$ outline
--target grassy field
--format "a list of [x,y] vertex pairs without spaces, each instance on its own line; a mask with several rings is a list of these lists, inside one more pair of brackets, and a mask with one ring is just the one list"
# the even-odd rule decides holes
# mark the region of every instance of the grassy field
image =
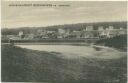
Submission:
[[10,45],[2,45],[2,57],[1,55],[2,61],[1,59],[2,67],[2,81],[7,82],[40,82],[59,83],[126,83],[127,69],[126,70],[127,62],[127,56],[121,57],[123,58],[113,59],[103,59],[89,58],[81,57],[73,59],[68,59],[57,56],[62,54],[61,53],[51,52],[41,51],[37,51],[26,49],[25,49]]

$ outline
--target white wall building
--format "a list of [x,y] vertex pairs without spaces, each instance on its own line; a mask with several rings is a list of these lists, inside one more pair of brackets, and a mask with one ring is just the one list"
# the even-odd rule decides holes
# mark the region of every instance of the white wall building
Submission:
[[92,31],[93,30],[93,26],[86,26],[86,31]]
[[63,29],[58,29],[58,31],[60,34],[64,34],[65,32],[65,30]]
[[110,30],[114,30],[114,27],[113,26],[109,26],[108,29]]
[[103,31],[104,29],[104,27],[103,26],[99,26],[98,29],[99,31]]
[[19,36],[22,36],[23,35],[23,31],[20,31],[19,34]]
[[120,26],[120,30],[123,30],[122,26],[121,28]]

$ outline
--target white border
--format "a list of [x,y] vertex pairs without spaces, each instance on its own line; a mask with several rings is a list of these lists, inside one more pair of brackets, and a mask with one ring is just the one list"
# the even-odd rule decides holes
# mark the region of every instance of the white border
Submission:
[[[1,23],[1,3],[2,1],[127,1],[126,3],[128,4],[128,0],[2,0],[0,1],[0,29],[2,26],[1,26],[2,23]],[[3,83],[1,82],[1,51],[0,51],[0,83]],[[126,11],[127,11],[127,21],[128,21],[128,6],[127,6],[127,10]],[[128,71],[128,56],[127,56],[127,71]],[[127,41],[128,41],[128,29],[127,29]],[[0,40],[1,40],[1,30],[0,30]],[[0,50],[1,50],[1,41],[0,41]],[[127,81],[128,81],[128,72],[127,72]],[[128,23],[127,23],[127,28],[128,28]],[[127,47],[128,47],[128,42],[127,42]],[[128,55],[128,51],[127,51],[127,55]],[[21,83],[23,83],[22,81]],[[128,48],[127,49],[128,50]],[[16,83],[16,82],[15,82]],[[128,83],[128,82],[127,83]]]
[[3,1],[128,1],[126,0],[0,0]]

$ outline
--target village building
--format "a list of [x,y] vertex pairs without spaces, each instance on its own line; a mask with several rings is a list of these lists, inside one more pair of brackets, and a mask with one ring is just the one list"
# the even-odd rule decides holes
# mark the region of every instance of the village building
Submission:
[[114,37],[118,35],[118,31],[109,31],[107,35],[108,38],[110,38]]
[[122,35],[127,34],[127,30],[119,30],[118,35]]
[[99,31],[99,36],[100,38],[104,38],[109,37],[109,33],[108,29],[100,32]]
[[98,31],[103,31],[104,29],[104,27],[103,26],[99,26],[98,29]]
[[121,27],[118,29],[123,30],[123,28]]
[[109,26],[108,29],[110,30],[114,30],[114,27],[113,26]]
[[85,27],[83,30],[84,31],[86,31]]
[[38,34],[42,33],[42,29],[38,29],[37,31],[37,35]]
[[8,39],[7,35],[1,35],[1,39],[4,40],[8,40],[9,38]]
[[65,32],[67,31],[66,30],[59,28],[61,29],[58,29],[57,39],[58,38],[64,38],[69,34]]
[[70,30],[68,28],[65,33],[67,36],[70,34]]
[[23,35],[23,31],[19,31],[19,36],[22,36]]
[[74,30],[72,33],[72,35],[76,36],[76,38],[81,38],[82,33],[83,32],[79,31]]
[[45,30],[41,30],[43,31],[39,34],[42,36],[46,36],[47,35],[47,31]]
[[84,31],[81,35],[81,38],[90,38],[94,37],[92,32],[88,31],[85,32]]
[[107,30],[109,29],[106,30],[99,33],[100,35],[99,36],[103,38],[109,38],[114,37],[118,35],[119,35],[119,31],[111,30]]
[[35,35],[31,33],[32,34],[28,34],[28,39],[34,39],[34,37]]
[[60,34],[64,34],[66,31],[63,29],[58,29],[58,33]]
[[21,39],[22,37],[23,39],[24,35],[23,31],[19,31],[19,34],[18,34]]
[[46,35],[47,33],[47,31],[42,29],[38,29],[40,30],[37,30],[37,35],[41,35],[39,36],[43,35]]
[[58,37],[59,39],[64,37],[62,36],[64,35],[57,35],[57,39]]
[[7,35],[7,38],[13,40],[17,40],[22,39],[17,35]]
[[47,31],[47,34],[54,33],[57,31],[48,30],[50,31]]
[[107,25],[109,26],[105,28],[106,27],[102,25],[98,26],[94,29],[93,25],[89,25],[84,28],[80,29],[66,29],[60,28],[55,30],[51,29],[53,30],[45,29],[38,29],[36,33],[34,34],[32,33],[26,34],[25,35],[23,31],[19,31],[18,35],[16,36],[12,35],[8,35],[8,38],[15,39],[27,39],[42,38],[44,39],[49,38],[102,38],[100,37],[105,38],[110,38],[118,35],[122,35],[127,34],[126,28],[125,30],[123,27],[115,27],[111,25]]
[[86,31],[92,31],[93,30],[93,26],[89,25],[91,26],[86,26]]

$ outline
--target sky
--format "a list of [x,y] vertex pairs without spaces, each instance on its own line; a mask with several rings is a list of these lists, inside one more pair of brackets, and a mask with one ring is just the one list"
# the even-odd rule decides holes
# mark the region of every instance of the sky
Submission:
[[[127,3],[124,1],[80,1],[82,2],[74,1],[76,2],[70,1],[64,1],[66,2],[60,1],[39,1],[34,2],[26,1],[7,1],[3,1],[2,4],[2,10],[1,8],[2,14],[2,18],[1,16],[2,22],[2,28],[10,28],[29,27],[42,27],[55,25],[68,24],[83,23],[96,22],[100,22],[117,21],[126,21],[127,19]],[[48,4],[57,5],[55,6],[33,6],[33,4],[37,4],[44,5]],[[14,6],[15,4],[20,5],[28,4],[31,6]],[[61,5],[67,5],[65,6],[59,6]],[[9,5],[14,5],[12,6]]]

